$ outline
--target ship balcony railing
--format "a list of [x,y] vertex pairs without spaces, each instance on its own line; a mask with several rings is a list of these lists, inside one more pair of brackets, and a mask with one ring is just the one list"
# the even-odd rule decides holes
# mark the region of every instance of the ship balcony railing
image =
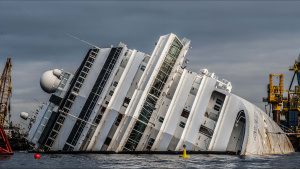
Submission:
[[48,137],[47,142],[46,140],[45,146],[48,146],[49,147],[49,151],[50,150],[52,146],[54,141],[52,140]]
[[49,137],[50,140],[55,141],[55,139],[51,137]]
[[66,118],[68,116],[66,114],[68,113],[62,112],[62,114],[60,114],[61,117]]
[[62,123],[58,122],[57,123],[57,124],[62,125],[64,125]]
[[52,131],[58,134],[59,134],[59,131],[53,129]]
[[65,119],[64,117],[60,116],[57,121],[58,122],[62,124],[64,123]]
[[65,111],[70,111],[70,109],[66,107],[63,107],[62,110],[59,110],[59,114],[60,112],[62,116],[62,114],[66,114],[69,113]]
[[44,147],[45,147],[49,150],[52,148],[47,145],[44,145]]
[[138,143],[138,142],[130,138],[128,138],[128,142],[130,142],[137,145]]
[[137,130],[133,129],[131,130],[135,131],[140,134],[144,134],[143,133]]
[[69,101],[74,104],[74,101],[69,99],[66,99]]
[[125,147],[122,148],[128,151],[133,151]]
[[89,74],[87,73],[91,70],[89,69],[91,68],[84,66],[83,70],[80,72],[83,72],[87,74]]
[[[66,107],[65,105],[62,110],[60,110],[58,110],[62,113],[67,113],[69,112],[65,112],[68,111],[70,111],[70,108]],[[67,110],[65,111],[64,112],[63,110]]]
[[88,57],[95,59],[96,58],[96,54],[93,54]]
[[61,124],[60,126],[57,122],[54,126],[53,131],[55,131],[59,132],[61,127],[63,126]]
[[50,136],[49,137],[49,138],[56,139],[56,137],[57,137],[59,133],[55,132],[52,132]]

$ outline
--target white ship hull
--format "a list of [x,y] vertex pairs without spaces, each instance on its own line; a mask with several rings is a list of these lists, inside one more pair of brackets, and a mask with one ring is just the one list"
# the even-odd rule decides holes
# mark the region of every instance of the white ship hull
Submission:
[[[292,145],[286,136],[280,128],[268,115],[251,103],[235,95],[230,93],[232,88],[231,83],[226,80],[218,80],[214,73],[210,73],[205,69],[198,74],[185,69],[186,60],[184,59],[189,48],[190,41],[186,39],[180,41],[173,33],[160,37],[151,56],[135,50],[128,49],[126,45],[121,44],[116,48],[95,48],[88,53],[75,75],[65,72],[53,71],[53,84],[59,80],[60,84],[51,96],[49,106],[40,110],[36,123],[29,133],[28,140],[35,144],[35,148],[47,151],[113,151],[117,152],[130,151],[182,151],[185,144],[187,150],[194,151],[204,151],[235,152],[242,155],[257,154],[282,154],[294,152]],[[52,86],[49,81],[41,83],[43,89],[47,91],[47,86]]]

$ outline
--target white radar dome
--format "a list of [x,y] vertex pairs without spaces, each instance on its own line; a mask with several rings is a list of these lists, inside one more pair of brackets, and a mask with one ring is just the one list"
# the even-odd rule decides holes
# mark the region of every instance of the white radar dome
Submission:
[[48,93],[54,93],[58,87],[59,84],[61,80],[60,81],[59,76],[62,72],[60,70],[56,69],[54,70],[50,70],[45,72],[42,76],[40,80],[40,85],[43,90]]
[[62,71],[58,69],[54,69],[53,72],[54,75],[59,78],[62,73]]
[[29,115],[27,115],[29,114],[25,112],[21,112],[20,115],[21,118],[25,120],[27,120]]

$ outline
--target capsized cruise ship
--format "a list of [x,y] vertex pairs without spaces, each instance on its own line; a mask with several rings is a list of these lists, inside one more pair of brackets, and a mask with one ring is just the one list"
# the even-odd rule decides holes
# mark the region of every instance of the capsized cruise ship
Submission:
[[48,104],[41,109],[29,133],[28,139],[36,150],[51,151],[112,151],[116,152],[133,151],[182,151],[185,145],[188,151],[206,151],[234,152],[241,155],[256,154],[282,154],[295,152],[289,140],[279,126],[263,111],[249,102],[231,93],[232,85],[228,80],[219,80],[215,74],[203,69],[199,73],[190,71],[186,69],[187,60],[185,58],[191,41],[185,38],[181,40],[173,33],[159,37],[152,55],[148,55],[140,51],[128,49],[126,44],[120,43],[118,47],[104,48],[95,47],[89,50],[79,67],[74,74],[58,69],[46,71],[42,76],[40,82],[42,89],[51,95]]

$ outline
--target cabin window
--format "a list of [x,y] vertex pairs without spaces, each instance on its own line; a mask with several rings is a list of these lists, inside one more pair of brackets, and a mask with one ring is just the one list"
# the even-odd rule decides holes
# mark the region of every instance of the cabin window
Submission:
[[123,102],[123,106],[127,108],[127,107],[129,104],[131,99],[127,97],[126,96]]
[[89,62],[93,63],[94,62],[94,58],[89,57],[88,60]]
[[217,104],[221,105],[223,102],[222,100],[218,99],[216,101]]
[[86,62],[85,66],[89,68],[93,65],[89,62]]
[[66,84],[67,80],[68,79],[64,79],[61,81],[62,84]]
[[78,82],[74,85],[76,86],[74,87],[79,89],[80,88],[82,84]]
[[185,127],[185,123],[181,121],[179,125],[180,127],[184,128]]
[[74,86],[73,90],[76,94],[77,93],[79,92],[79,88],[75,87]]
[[109,93],[110,96],[112,96],[114,92],[114,91],[111,90]]
[[109,145],[112,139],[108,137],[107,137],[105,141],[104,142],[105,145]]
[[61,90],[57,89],[55,93],[55,95],[60,96],[60,94],[63,92]]
[[65,73],[64,76],[64,78],[68,79],[70,75],[71,74]]
[[181,116],[185,118],[188,118],[189,116],[190,111],[189,111],[185,109],[183,109]]
[[214,108],[214,110],[219,111],[220,109],[221,108],[217,105],[215,105]]
[[[68,113],[70,109],[69,109],[65,107],[61,110],[65,113]],[[63,113],[63,115],[64,115],[64,114]]]
[[161,93],[162,92],[156,89],[157,88],[152,87],[149,93],[157,97],[159,97]]
[[116,126],[120,126],[119,125],[121,121],[121,119],[117,119],[115,123]]
[[159,90],[162,90],[164,86],[164,83],[157,79],[156,79],[153,84],[154,87]]
[[105,112],[106,108],[107,107],[102,107],[101,110],[102,114]]
[[199,130],[199,134],[200,133],[210,138],[213,136],[214,130],[211,129],[203,125],[201,125]]
[[159,117],[159,121],[158,119],[159,122],[163,123],[164,119],[163,117]]
[[113,84],[114,87],[117,87],[118,84],[119,83],[115,81]]
[[89,68],[85,67],[84,67],[82,71],[88,73],[89,72]]
[[76,97],[74,94],[70,94],[68,99],[72,101],[74,101]]
[[101,120],[102,116],[101,114],[98,114],[95,121],[96,124],[99,124],[100,120]]
[[168,77],[167,74],[166,74],[160,70],[157,76],[157,80],[158,79],[165,83],[166,82]]
[[80,77],[85,78],[86,78],[87,74],[88,73],[82,72],[80,73]]
[[145,70],[146,66],[142,65],[140,69],[143,71]]
[[72,102],[68,101],[67,101],[65,105],[65,107],[69,108],[69,110],[72,105]]
[[196,77],[195,82],[196,83],[200,84],[201,80],[201,78],[200,77]]
[[119,114],[115,123],[116,126],[120,126],[119,125],[122,119],[123,115],[124,114]]
[[155,140],[156,139],[150,138],[148,142],[148,145],[151,146],[152,146]]

